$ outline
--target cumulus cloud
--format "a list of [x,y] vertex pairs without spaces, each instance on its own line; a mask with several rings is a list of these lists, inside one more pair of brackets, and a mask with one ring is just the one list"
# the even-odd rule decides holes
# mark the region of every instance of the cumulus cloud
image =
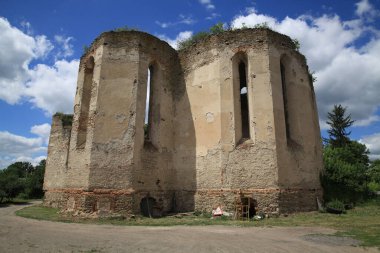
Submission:
[[215,6],[216,5],[212,4],[211,0],[199,0],[200,3],[208,10],[214,10],[215,8]]
[[30,138],[18,135],[13,134],[7,131],[0,131],[0,169],[4,168],[10,164],[17,161],[28,161],[37,164],[40,160],[45,159],[46,156],[43,155],[47,150],[46,144],[50,133],[50,124],[43,124],[41,125],[36,125],[31,128],[30,132],[38,137],[32,137]]
[[30,132],[38,136],[42,139],[43,143],[47,145],[49,140],[50,132],[51,128],[50,124],[46,123],[45,124],[37,125],[32,126]]
[[28,64],[34,59],[47,54],[52,49],[52,45],[47,41],[46,37],[42,36],[34,38],[11,26],[9,22],[5,19],[0,17],[0,48],[4,49],[0,51],[0,98],[10,104],[14,104],[18,102],[22,96],[23,82],[25,82],[27,78]]
[[159,38],[169,43],[173,48],[177,49],[178,47],[178,43],[181,41],[185,40],[189,38],[193,35],[193,32],[191,31],[182,31],[184,32],[180,32],[176,37],[177,38],[172,39],[165,35],[158,35]]
[[376,133],[371,135],[365,136],[361,139],[358,141],[366,145],[368,149],[369,149],[371,153],[369,156],[371,160],[380,159],[380,133]]
[[370,0],[361,0],[360,2],[356,3],[356,8],[357,6],[355,13],[358,16],[362,18],[364,18],[370,21],[372,21],[375,17],[380,15],[380,14],[379,10],[375,9],[373,5],[368,1]]
[[[27,101],[49,114],[59,111],[68,113],[72,112],[73,98],[74,98],[79,60],[73,60],[69,61],[63,58],[73,55],[73,49],[70,43],[74,38],[60,35],[55,36],[56,47],[45,35],[32,36],[11,25],[5,18],[0,17],[0,47],[7,50],[0,50],[0,99],[10,104],[15,104]],[[55,58],[62,58],[56,61],[52,66],[40,63],[32,67],[30,63],[34,60],[44,60],[53,50],[55,53]],[[23,27],[30,31],[31,25],[27,22],[23,22]]]
[[[334,104],[341,104],[348,107],[356,126],[363,126],[368,125],[380,119],[376,113],[380,105],[380,71],[374,66],[380,66],[380,46],[379,31],[375,30],[367,20],[361,17],[351,20],[344,21],[337,15],[323,15],[318,17],[303,15],[295,18],[285,17],[282,21],[267,15],[258,13],[254,8],[244,15],[240,15],[234,18],[231,24],[232,28],[251,27],[257,24],[266,23],[274,30],[299,40],[301,44],[301,52],[307,57],[309,66],[315,73],[317,80],[315,84],[321,127],[325,127],[327,112],[331,110]],[[361,1],[358,5],[357,14],[365,15],[369,9],[358,6],[369,1]],[[356,42],[367,35],[370,39],[364,45]]]
[[28,71],[30,79],[24,84],[24,95],[28,97],[29,101],[35,106],[44,110],[46,113],[51,114],[58,112],[73,113],[73,102],[75,94],[76,83],[79,61],[77,60],[68,61],[64,60],[58,60],[52,67],[44,64],[38,64],[32,69]]

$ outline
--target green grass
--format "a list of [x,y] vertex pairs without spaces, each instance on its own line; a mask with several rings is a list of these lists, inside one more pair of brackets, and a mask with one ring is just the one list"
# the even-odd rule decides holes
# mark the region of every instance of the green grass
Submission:
[[157,219],[153,219],[142,217],[137,217],[134,219],[110,218],[94,219],[82,219],[74,217],[60,215],[58,209],[45,207],[39,205],[27,207],[17,211],[16,214],[23,217],[44,220],[67,222],[73,222],[91,224],[105,224],[135,226],[166,226],[187,225],[191,226],[198,225],[221,225],[247,227],[248,226],[262,227],[287,226],[309,226],[326,227],[338,230],[336,235],[341,236],[349,236],[355,239],[362,241],[362,246],[375,246],[380,247],[380,200],[378,199],[359,205],[352,210],[348,210],[347,214],[339,215],[315,212],[294,214],[287,217],[273,218],[266,219],[259,221],[238,221],[226,218],[218,219],[211,219],[202,215],[198,216],[186,216],[179,218],[171,216]]

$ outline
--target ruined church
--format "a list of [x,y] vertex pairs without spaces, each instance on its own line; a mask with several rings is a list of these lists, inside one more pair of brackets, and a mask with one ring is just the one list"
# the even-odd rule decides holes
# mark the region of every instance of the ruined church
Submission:
[[135,31],[105,32],[94,41],[87,52],[81,57],[75,99],[73,115],[55,114],[53,118],[49,144],[44,186],[45,194],[44,205],[58,207],[64,211],[86,214],[137,214],[143,211],[144,203],[150,204],[162,213],[193,211],[210,211],[219,205],[223,210],[234,211],[238,196],[248,196],[253,200],[255,211],[273,214],[317,210],[316,198],[322,195],[319,175],[323,167],[320,131],[314,90],[305,57],[299,53],[294,43],[289,37],[267,29],[242,29],[211,35],[198,42],[178,51],[165,42],[147,33]]

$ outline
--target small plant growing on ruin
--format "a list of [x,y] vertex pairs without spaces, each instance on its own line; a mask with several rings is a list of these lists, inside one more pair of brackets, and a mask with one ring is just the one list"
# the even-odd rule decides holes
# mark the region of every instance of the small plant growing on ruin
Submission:
[[309,76],[309,80],[311,84],[313,84],[317,81],[317,77],[315,75],[315,71],[310,72],[310,70],[308,74]]
[[143,128],[144,130],[144,138],[147,139],[149,138],[148,129],[148,124],[145,123]]
[[64,126],[71,126],[73,121],[73,115],[71,114],[65,114],[61,112],[57,112],[54,116],[59,116],[61,119],[63,127]]
[[115,32],[131,31],[140,31],[138,28],[130,27],[126,25],[125,26],[116,28],[112,30]]
[[300,47],[300,43],[298,39],[292,39],[293,45],[294,45],[294,49],[297,51],[299,51]]
[[189,38],[181,41],[178,44],[178,48],[179,50],[184,49],[202,40],[210,35],[210,33],[203,31],[202,31],[195,34]]
[[220,22],[209,28],[211,34],[217,34],[221,33],[225,31],[224,24],[221,22]]
[[86,45],[83,45],[83,54],[87,54],[89,51],[90,47]]
[[267,22],[262,22],[264,23],[259,23],[253,26],[253,28],[258,29],[268,29],[272,30],[269,26]]
[[221,22],[220,22],[209,28],[209,31],[201,31],[195,34],[189,38],[181,41],[178,44],[178,49],[180,50],[192,45],[198,42],[211,35],[215,34],[219,34],[228,30],[230,30],[225,28],[223,23]]

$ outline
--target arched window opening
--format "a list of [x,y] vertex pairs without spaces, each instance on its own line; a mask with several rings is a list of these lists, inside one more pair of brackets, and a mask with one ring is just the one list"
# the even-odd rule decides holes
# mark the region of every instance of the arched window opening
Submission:
[[145,140],[149,140],[151,139],[151,135],[152,115],[152,101],[153,81],[154,69],[152,65],[148,68],[147,88],[146,99],[145,109],[144,128],[144,136]]
[[89,109],[91,96],[91,89],[93,80],[94,62],[94,58],[90,57],[87,61],[85,65],[84,75],[84,79],[81,97],[80,109],[78,129],[77,142],[77,148],[84,148],[86,143],[87,133],[87,129],[89,113]]
[[249,117],[248,96],[247,79],[246,70],[246,64],[242,61],[240,61],[239,64],[238,69],[239,69],[240,95],[241,118],[242,136],[242,138],[247,139],[251,138],[250,137]]
[[286,138],[288,139],[290,138],[290,134],[288,109],[288,101],[286,87],[287,86],[286,79],[286,70],[285,66],[284,61],[285,60],[281,59],[280,64],[281,77],[282,89],[283,100],[284,114],[285,122]]

